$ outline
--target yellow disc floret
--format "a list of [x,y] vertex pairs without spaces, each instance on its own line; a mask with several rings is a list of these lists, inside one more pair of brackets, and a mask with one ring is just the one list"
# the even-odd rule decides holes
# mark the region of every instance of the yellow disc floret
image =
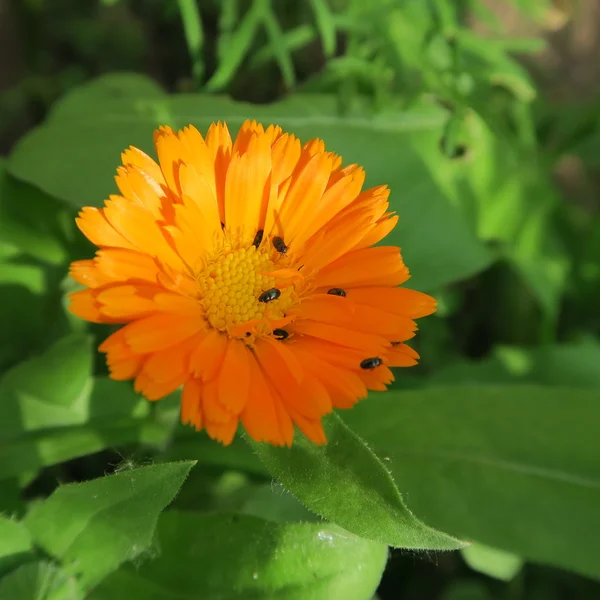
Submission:
[[[207,320],[212,327],[231,336],[252,340],[257,335],[268,335],[285,316],[287,310],[298,301],[293,284],[277,288],[279,281],[270,274],[278,268],[268,250],[253,246],[236,248],[228,244],[217,253],[206,261],[202,270],[197,276],[200,292],[200,301],[205,311]],[[264,302],[264,292],[277,289],[279,293],[277,297]]]

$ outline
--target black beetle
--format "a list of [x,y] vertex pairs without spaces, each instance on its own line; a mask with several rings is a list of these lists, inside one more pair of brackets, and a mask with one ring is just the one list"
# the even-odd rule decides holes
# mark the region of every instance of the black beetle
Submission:
[[347,296],[346,295],[346,291],[341,288],[333,288],[329,290],[328,290],[327,294],[332,295],[343,297]]
[[257,248],[259,247],[262,241],[264,232],[263,230],[258,230],[255,236],[253,243],[253,245]]
[[363,369],[367,370],[371,370],[383,364],[383,360],[379,357],[371,357],[361,361],[360,366]]
[[288,338],[289,337],[289,333],[284,329],[276,328],[278,329],[274,329],[272,333],[273,333],[274,337],[279,340],[284,340]]
[[258,298],[259,302],[267,303],[275,300],[280,297],[281,293],[280,289],[274,288],[264,291]]
[[277,251],[281,253],[281,254],[285,254],[288,250],[288,246],[284,242],[283,238],[277,236],[273,238],[273,245]]

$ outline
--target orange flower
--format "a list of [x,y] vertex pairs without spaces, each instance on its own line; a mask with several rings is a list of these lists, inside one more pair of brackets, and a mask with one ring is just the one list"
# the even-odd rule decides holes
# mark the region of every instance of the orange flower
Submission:
[[296,136],[247,120],[233,143],[225,124],[212,124],[205,139],[192,125],[177,133],[164,126],[154,133],[158,164],[134,146],[123,152],[116,180],[122,195],[112,195],[102,209],[84,207],[76,223],[87,238],[99,248],[94,259],[73,262],[70,276],[88,288],[71,294],[71,312],[94,323],[126,324],[101,345],[114,380],[135,379],[135,389],[150,400],[158,400],[183,386],[180,418],[225,444],[231,443],[240,420],[251,438],[277,445],[292,445],[295,425],[316,444],[327,443],[320,419],[334,408],[349,408],[371,390],[383,390],[394,379],[390,368],[415,365],[419,355],[403,342],[414,336],[415,319],[436,311],[433,297],[399,286],[410,277],[397,246],[373,246],[392,230],[398,218],[388,211],[388,188],[381,186],[362,191],[365,173],[358,165],[341,166],[341,157],[325,150],[323,141],[314,139],[302,146]]

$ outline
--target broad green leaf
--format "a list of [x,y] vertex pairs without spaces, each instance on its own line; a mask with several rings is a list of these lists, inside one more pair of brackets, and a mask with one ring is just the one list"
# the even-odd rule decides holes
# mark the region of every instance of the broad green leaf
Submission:
[[492,600],[492,597],[490,593],[482,582],[469,580],[457,580],[448,586],[440,597],[441,600]]
[[0,580],[0,600],[83,600],[83,595],[75,578],[69,576],[59,567],[51,563],[39,561],[34,563],[23,565]]
[[91,422],[87,425],[64,427],[56,429],[36,431],[18,438],[0,443],[0,478],[20,475],[25,472],[36,471],[42,468],[106,449],[132,444],[146,444],[154,446],[164,445],[170,431],[157,424],[143,420],[110,418]]
[[[365,167],[368,185],[389,184],[392,190],[391,209],[398,212],[402,218],[388,241],[399,245],[413,274],[411,285],[419,289],[436,289],[449,282],[470,276],[486,267],[492,259],[464,218],[462,208],[455,206],[441,194],[414,147],[413,141],[425,134],[440,139],[446,113],[435,106],[421,105],[404,112],[393,111],[372,116],[358,110],[345,116],[339,116],[336,97],[323,95],[293,96],[276,104],[254,106],[208,95],[143,96],[133,97],[126,95],[113,101],[104,93],[95,94],[84,86],[73,100],[69,95],[45,124],[29,134],[18,143],[9,160],[8,167],[13,174],[68,202],[78,208],[84,205],[99,205],[115,190],[113,178],[122,151],[132,144],[152,154],[152,130],[160,124],[182,127],[191,123],[204,132],[213,121],[225,120],[233,133],[246,118],[255,118],[266,124],[276,123],[305,140],[315,137],[324,138],[328,148],[342,154],[346,163],[355,162]],[[58,143],[61,153],[52,152]]]
[[74,333],[62,339],[40,356],[20,364],[5,374],[0,383],[0,439],[17,438],[21,433],[70,425],[80,425],[94,420],[128,416],[141,417],[148,413],[148,404],[126,384],[112,381],[107,378],[91,378],[93,357],[90,336]]
[[239,511],[245,514],[263,518],[267,520],[280,522],[293,521],[312,521],[319,520],[318,516],[312,513],[283,487],[274,485],[272,484],[264,484],[255,486],[248,494]]
[[6,571],[18,564],[29,560],[33,557],[32,548],[31,537],[27,529],[23,524],[19,522],[0,515],[0,576]]
[[177,435],[164,453],[164,460],[175,460],[196,459],[202,462],[202,464],[224,469],[232,469],[249,473],[262,477],[268,476],[268,472],[256,455],[249,451],[247,445],[238,437],[234,438],[232,444],[226,447],[216,443],[205,435],[190,428],[179,425],[176,430]]
[[454,549],[465,545],[460,541],[428,527],[418,520],[406,507],[386,467],[360,438],[346,427],[335,413],[326,418],[324,427],[329,442],[324,446],[318,446],[299,435],[291,448],[281,448],[254,442],[248,438],[249,442],[274,477],[309,509],[319,515],[357,535],[396,547],[419,549]]
[[159,100],[164,97],[164,91],[155,81],[143,75],[136,73],[111,73],[100,76],[89,82],[72,90],[56,102],[49,114],[49,123],[58,122],[73,119],[89,119],[91,110],[102,110],[103,106],[123,107],[124,109],[134,103],[137,110],[144,111],[144,99],[151,100]]
[[47,308],[48,302],[44,295],[47,291],[45,268],[22,259],[18,254],[6,262],[0,262],[0,296],[2,300],[2,311],[0,315],[0,368],[6,368],[15,364],[24,358],[38,345],[46,330],[48,314]]
[[491,357],[478,361],[460,362],[440,370],[429,379],[436,384],[498,384],[511,382],[544,384],[550,386],[567,386],[571,388],[592,389],[600,388],[600,344],[589,341],[584,343],[541,346],[533,349],[517,347],[501,346],[494,349]]
[[0,514],[13,515],[20,515],[23,507],[21,502],[20,483],[17,476],[11,477],[0,477]]
[[79,484],[72,484],[60,487],[46,500],[35,505],[24,521],[35,542],[78,574],[83,587],[94,585],[125,561],[134,559],[146,551],[151,545],[158,515],[174,498],[195,461],[168,463],[134,469]]
[[65,245],[65,227],[73,226],[69,211],[56,200],[37,189],[8,175],[5,171],[4,161],[0,161],[0,238],[3,242],[12,244],[22,252],[44,262],[58,264],[65,261],[67,257]]
[[507,581],[512,580],[519,572],[523,566],[523,561],[519,556],[478,543],[475,543],[461,550],[465,562],[474,570],[494,578]]
[[597,391],[527,385],[495,386],[471,385],[442,387],[375,395],[344,414],[344,420],[382,456],[409,502],[412,511],[430,525],[467,539],[471,539],[518,555],[529,560],[568,568],[589,576],[599,577],[600,540],[589,533],[600,529],[600,491],[598,431],[600,408]]
[[232,600],[327,600],[333,599],[364,600],[371,597],[377,587],[387,559],[387,549],[384,545],[359,538],[331,524],[279,524],[244,515],[206,515],[168,510],[159,520],[157,534],[160,556],[136,567],[126,566],[112,575],[91,593],[90,600],[128,600],[133,597],[148,600],[185,600],[226,598]]
[[78,407],[87,405],[93,383],[91,378],[92,360],[91,340],[88,336],[74,335],[64,338],[42,355],[20,364],[4,375],[0,383],[0,439],[7,439],[17,437],[23,432],[50,427],[72,424],[86,420],[78,418]]

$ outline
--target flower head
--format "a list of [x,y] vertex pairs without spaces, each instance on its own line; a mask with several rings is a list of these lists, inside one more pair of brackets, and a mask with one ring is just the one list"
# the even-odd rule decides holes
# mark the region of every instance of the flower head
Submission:
[[325,150],[323,141],[316,139],[302,145],[294,135],[284,134],[280,128],[246,121],[233,142],[225,124],[213,124],[204,139],[192,125],[176,133],[164,126],[154,133],[158,163],[133,146],[124,152],[116,179],[121,195],[112,195],[101,208],[84,207],[77,220],[80,229],[99,249],[93,259],[73,262],[70,275],[87,288],[72,294],[70,310],[81,318],[98,323],[125,324],[101,344],[113,379],[135,379],[135,390],[155,401],[182,387],[181,420],[207,432],[212,437],[228,445],[241,422],[252,439],[291,446],[295,425],[315,443],[327,442],[320,419],[334,408],[349,408],[371,390],[383,390],[394,379],[389,367],[416,365],[418,354],[404,343],[417,330],[413,319],[435,312],[435,300],[428,295],[398,286],[410,277],[397,246],[372,246],[390,233],[398,218],[388,211],[388,190],[385,185],[362,191],[365,173],[358,165],[341,166],[341,157]]

